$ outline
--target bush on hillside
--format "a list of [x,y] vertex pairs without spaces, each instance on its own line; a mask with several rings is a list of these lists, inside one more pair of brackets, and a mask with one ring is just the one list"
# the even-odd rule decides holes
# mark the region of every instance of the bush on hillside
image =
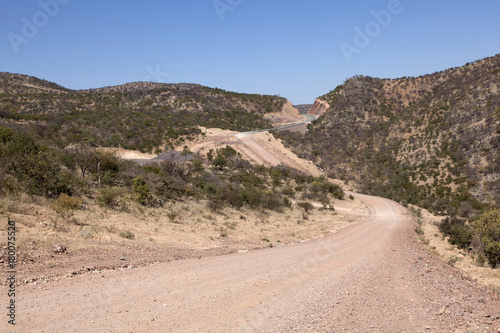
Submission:
[[153,196],[150,189],[149,185],[145,182],[142,176],[139,176],[133,180],[133,186],[134,198],[136,201],[142,205],[148,205],[152,204],[153,200]]
[[484,251],[484,253],[490,265],[494,268],[500,266],[500,209],[494,209],[484,213],[473,224],[474,228],[476,231],[482,244]]
[[79,210],[82,206],[83,202],[83,198],[69,196],[63,193],[59,198],[56,199],[52,207],[54,211],[60,215],[65,219],[69,219],[74,213],[74,211]]
[[455,217],[446,217],[438,226],[440,231],[444,234],[449,236],[449,242],[454,245],[462,249],[469,247],[473,239],[474,235],[473,231],[471,227],[465,223],[465,220]]
[[100,190],[98,196],[97,194],[96,200],[99,205],[103,207],[118,209],[125,209],[127,205],[126,194],[127,193],[125,189],[117,187],[111,187],[109,188],[104,188]]
[[300,208],[304,209],[307,214],[309,211],[314,209],[314,206],[309,202],[301,202],[297,204]]

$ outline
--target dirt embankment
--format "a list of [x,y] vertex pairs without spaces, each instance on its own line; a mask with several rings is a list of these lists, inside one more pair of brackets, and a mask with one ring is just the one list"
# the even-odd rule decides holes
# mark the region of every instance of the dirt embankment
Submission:
[[227,131],[219,131],[211,130],[209,134],[201,141],[188,144],[188,148],[192,151],[201,155],[206,155],[211,149],[215,150],[227,146],[231,146],[237,151],[246,159],[256,164],[262,164],[268,166],[276,166],[281,163],[295,169],[314,176],[320,176],[322,172],[314,163],[300,158],[284,146],[283,143],[268,132],[263,132],[252,134],[242,133],[238,133]]
[[278,127],[287,125],[295,123],[303,120],[303,117],[290,101],[287,101],[283,106],[281,112],[268,113],[263,117],[270,121],[274,127]]
[[308,114],[312,115],[321,116],[328,110],[330,109],[330,105],[325,101],[324,101],[317,99],[316,99],[313,105],[308,112]]

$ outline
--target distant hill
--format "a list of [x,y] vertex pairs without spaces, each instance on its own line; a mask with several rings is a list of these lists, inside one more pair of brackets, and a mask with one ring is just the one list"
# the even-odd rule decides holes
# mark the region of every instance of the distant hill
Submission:
[[298,154],[313,160],[332,175],[359,184],[361,190],[367,193],[385,196],[399,201],[417,204],[439,213],[461,213],[480,208],[480,202],[500,203],[500,54],[465,66],[415,78],[383,79],[361,76],[353,77],[329,93],[318,98],[317,103],[329,106],[328,110],[315,122],[305,139],[290,133],[287,138]]
[[17,94],[22,92],[24,94],[35,93],[59,93],[68,91],[69,90],[55,83],[30,76],[18,74],[13,74],[4,72],[0,72],[0,94]]
[[54,83],[29,76],[6,73],[0,73],[0,125],[6,125],[13,128],[29,128],[43,139],[54,142],[59,146],[65,146],[77,142],[87,142],[94,145],[140,150],[144,152],[160,152],[182,143],[182,140],[201,133],[199,126],[244,131],[270,127],[268,123],[262,116],[266,113],[281,111],[287,100],[276,96],[242,94],[194,84],[167,84],[144,82],[130,83],[118,86],[86,90],[70,90]]
[[298,110],[300,114],[307,114],[309,110],[312,106],[312,104],[303,104],[301,105],[294,105],[297,110]]

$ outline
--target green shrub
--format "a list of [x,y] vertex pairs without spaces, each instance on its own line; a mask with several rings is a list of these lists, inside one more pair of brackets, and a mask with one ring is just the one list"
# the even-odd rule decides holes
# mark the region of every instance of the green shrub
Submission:
[[465,224],[465,220],[461,219],[457,217],[446,217],[446,218],[442,220],[438,226],[439,230],[444,234],[449,235],[451,232],[451,228],[455,225],[461,225]]
[[59,198],[57,198],[52,206],[53,210],[57,213],[61,215],[65,220],[73,216],[75,210],[79,210],[82,206],[83,202],[84,202],[82,198],[74,197],[69,196],[63,193]]
[[214,196],[210,198],[209,199],[207,203],[207,208],[213,212],[219,212],[224,206],[224,202],[221,198],[220,196]]
[[259,190],[255,187],[251,186],[246,188],[245,188],[239,192],[238,196],[239,196],[244,204],[252,208],[258,208],[262,205],[263,195],[262,191]]
[[461,249],[465,249],[469,247],[473,239],[474,234],[471,228],[467,225],[455,225],[451,227],[450,236],[449,242],[454,245]]
[[253,186],[259,186],[263,184],[263,181],[261,177],[246,170],[239,170],[232,175],[231,174],[230,180],[233,182],[238,182],[246,186],[250,185]]
[[301,202],[297,204],[300,208],[304,209],[306,213],[309,212],[309,211],[314,209],[314,206],[309,202]]
[[227,229],[226,229],[222,227],[220,227],[219,232],[219,236],[223,238],[227,238],[228,236],[228,234]]
[[283,202],[280,196],[270,191],[264,191],[263,194],[262,202],[262,206],[267,209],[278,211],[282,206]]
[[171,210],[173,211],[166,212],[168,213],[166,214],[169,219],[172,223],[174,223],[176,219],[180,214],[179,212],[175,211]]
[[325,191],[326,191],[325,184],[322,183],[318,181],[314,181],[310,184],[309,189],[309,197],[313,198],[317,198],[319,195]]
[[156,195],[162,199],[166,200],[179,199],[183,197],[186,193],[186,189],[187,185],[183,180],[176,177],[170,176],[164,176],[157,187],[156,185]]
[[126,163],[125,161],[121,161],[117,156],[111,153],[107,152],[103,152],[97,151],[95,154],[95,158],[97,162],[92,164],[89,170],[93,175],[95,180],[98,180],[100,183],[111,186],[116,184],[118,180],[119,176],[120,170],[125,167]]
[[229,165],[229,161],[223,156],[219,154],[213,159],[212,163],[214,167],[218,170],[222,171],[226,167]]
[[109,188],[104,188],[100,190],[96,198],[97,203],[102,207],[114,208],[125,209],[126,205],[126,200],[125,198],[126,190],[122,188],[116,187]]
[[192,161],[193,166],[194,166],[196,171],[199,172],[203,171],[204,170],[203,161],[200,159],[194,159],[196,160]]
[[414,229],[416,233],[420,236],[423,236],[425,233],[421,226],[419,224],[416,228],[415,226],[415,229]]
[[148,205],[152,203],[153,199],[149,185],[145,182],[142,176],[137,176],[133,181],[133,185],[134,199],[139,203],[143,205]]
[[325,187],[329,194],[330,193],[331,194],[337,199],[343,200],[345,195],[345,193],[341,187],[339,185],[328,182],[325,182]]
[[326,209],[329,204],[330,204],[330,200],[327,195],[323,195],[319,197],[318,201],[322,204],[324,209]]
[[295,194],[295,190],[292,188],[287,186],[282,189],[281,193],[286,196],[291,197],[293,198]]
[[440,231],[445,234],[449,236],[449,242],[454,245],[462,249],[469,247],[472,241],[474,236],[474,232],[470,226],[465,224],[465,220],[455,217],[446,217],[438,226]]
[[11,175],[7,174],[2,174],[0,171],[0,194],[5,194],[12,195],[16,194],[21,191],[21,186],[17,178]]
[[500,209],[493,209],[482,214],[473,224],[473,226],[477,233],[484,248],[484,253],[490,265],[495,268],[500,266]]
[[219,153],[223,156],[229,159],[229,158],[233,157],[237,155],[237,151],[233,148],[230,146],[226,146],[225,148],[219,149],[218,148],[218,153]]

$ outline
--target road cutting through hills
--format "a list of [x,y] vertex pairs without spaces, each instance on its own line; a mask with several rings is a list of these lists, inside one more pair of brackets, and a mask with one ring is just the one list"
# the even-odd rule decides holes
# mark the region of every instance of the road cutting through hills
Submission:
[[[183,260],[130,269],[107,271],[35,285],[24,285],[19,287],[19,322],[16,332],[500,332],[500,303],[498,297],[425,251],[415,237],[415,221],[410,212],[395,202],[386,199],[349,192],[367,206],[371,212],[368,218],[327,236],[297,244],[244,253],[198,259]],[[273,165],[280,163],[313,169],[308,163],[294,159],[293,155],[265,145],[265,133],[244,133],[218,139],[208,138],[197,147],[201,150],[234,140],[248,150],[245,156],[255,155],[254,161]]]

